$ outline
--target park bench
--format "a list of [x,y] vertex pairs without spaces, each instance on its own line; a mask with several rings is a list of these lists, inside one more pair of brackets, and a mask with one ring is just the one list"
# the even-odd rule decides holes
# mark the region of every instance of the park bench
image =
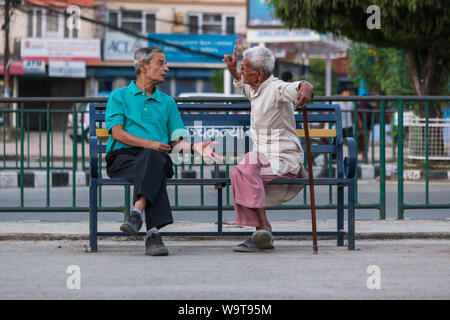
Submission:
[[[341,123],[341,113],[338,105],[324,104],[312,104],[307,106],[308,122],[331,124],[335,129],[309,129],[311,138],[328,138],[329,144],[314,144],[314,139],[311,146],[311,153],[320,153],[335,154],[336,172],[332,178],[314,178],[314,185],[337,185],[337,222],[336,231],[318,231],[317,236],[336,236],[338,246],[344,246],[344,236],[347,235],[348,249],[353,251],[355,247],[355,181],[354,177],[356,169],[356,145],[353,138],[343,138]],[[121,185],[128,186],[128,194],[130,183],[124,179],[110,179],[101,175],[102,161],[102,156],[106,151],[106,141],[109,136],[104,124],[106,107],[98,104],[91,104],[90,115],[90,214],[89,222],[90,227],[90,251],[97,251],[97,237],[102,236],[127,236],[120,232],[98,232],[97,228],[98,218],[98,191],[100,185]],[[199,129],[208,141],[210,134],[204,134],[209,129],[218,132],[237,129],[242,130],[248,129],[250,125],[250,115],[241,111],[250,109],[249,103],[230,105],[212,102],[200,104],[196,103],[183,103],[178,105],[185,126],[193,134],[190,142],[194,141],[195,131]],[[217,191],[217,232],[161,232],[161,236],[240,236],[250,235],[250,232],[224,232],[222,222],[223,205],[222,192],[230,182],[229,178],[219,176],[219,166],[214,164],[214,173],[212,178],[173,178],[167,180],[167,185],[173,185],[214,186]],[[271,184],[297,184],[308,185],[309,180],[301,178],[293,179],[274,179]],[[313,232],[295,231],[274,231],[273,236],[311,236]],[[348,222],[347,233],[344,229],[344,189],[347,185],[348,204]],[[302,128],[303,118],[300,113],[295,116],[297,127],[298,138],[304,138],[304,132]],[[249,138],[245,137],[245,152],[249,152]],[[343,147],[346,142],[348,149],[348,155],[344,159]],[[224,137],[223,150],[225,154],[227,145]],[[202,113],[185,113],[185,112],[202,110]],[[124,198],[127,203],[129,211],[129,196]],[[200,120],[203,127],[197,127]],[[234,154],[238,147],[234,144]],[[226,111],[233,110],[232,114]],[[219,138],[214,140],[221,142]],[[144,236],[142,231],[139,235]]]

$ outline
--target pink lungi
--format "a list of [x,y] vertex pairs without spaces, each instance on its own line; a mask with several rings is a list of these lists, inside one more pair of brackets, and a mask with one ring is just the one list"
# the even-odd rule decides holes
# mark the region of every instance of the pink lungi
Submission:
[[292,178],[301,177],[301,169],[298,174],[289,173],[281,176],[265,173],[272,173],[269,162],[263,154],[256,151],[253,151],[246,154],[243,159],[230,174],[234,203],[236,219],[236,224],[239,225],[261,227],[259,219],[257,217],[257,208],[266,208],[266,198],[264,186],[274,179],[281,178]]

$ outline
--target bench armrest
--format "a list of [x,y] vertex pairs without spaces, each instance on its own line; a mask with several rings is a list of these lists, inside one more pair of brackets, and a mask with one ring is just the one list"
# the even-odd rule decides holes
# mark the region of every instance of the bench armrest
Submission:
[[98,178],[98,153],[96,152],[97,144],[97,140],[98,140],[96,136],[90,136],[90,178]]
[[344,171],[346,178],[350,179],[354,178],[356,171],[356,165],[357,157],[356,144],[355,139],[351,137],[348,137],[344,139],[344,143],[348,146],[348,151],[349,155],[345,157],[344,162]]

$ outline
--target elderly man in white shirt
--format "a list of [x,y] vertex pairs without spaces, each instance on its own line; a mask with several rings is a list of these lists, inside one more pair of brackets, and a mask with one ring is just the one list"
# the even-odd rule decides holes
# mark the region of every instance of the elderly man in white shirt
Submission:
[[302,165],[303,157],[303,151],[297,136],[293,102],[303,106],[313,98],[313,88],[311,84],[305,81],[300,81],[289,83],[280,80],[272,75],[275,59],[270,50],[264,47],[255,47],[245,50],[240,72],[237,71],[237,48],[236,45],[233,54],[225,55],[223,60],[234,79],[234,86],[241,88],[251,104],[250,136],[253,142],[253,150],[245,155],[243,159],[230,175],[233,193],[237,225],[256,226],[256,230],[249,239],[233,248],[236,252],[246,252],[265,251],[274,249],[271,225],[266,216],[265,207],[277,205],[290,200],[301,190],[302,186],[267,185],[271,180],[279,178],[304,177],[308,175]]

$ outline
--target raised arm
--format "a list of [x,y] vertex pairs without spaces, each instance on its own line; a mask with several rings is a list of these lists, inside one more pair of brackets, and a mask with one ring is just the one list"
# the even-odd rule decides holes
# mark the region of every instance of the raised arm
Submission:
[[237,71],[237,45],[235,45],[233,54],[231,54],[225,55],[222,61],[226,63],[228,69],[231,74],[235,79],[237,81],[239,81],[241,78],[241,73]]

